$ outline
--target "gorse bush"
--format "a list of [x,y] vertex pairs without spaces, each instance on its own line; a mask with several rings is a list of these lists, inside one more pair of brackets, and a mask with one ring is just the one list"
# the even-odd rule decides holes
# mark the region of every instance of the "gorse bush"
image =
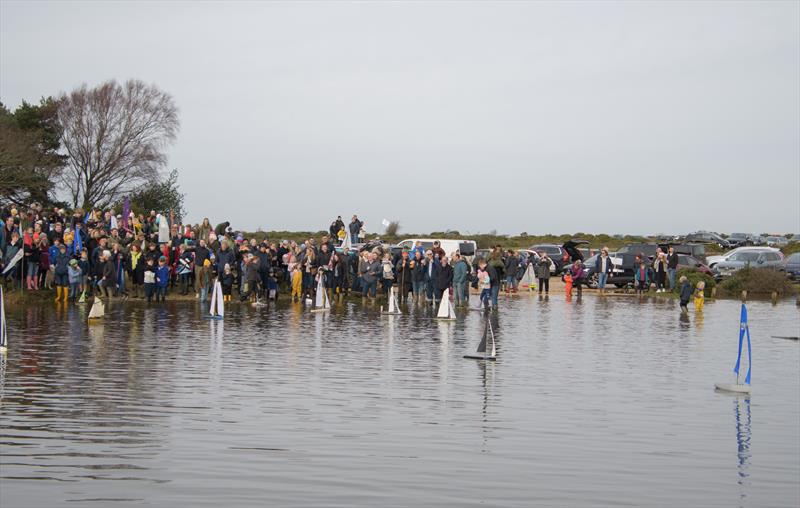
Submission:
[[745,267],[736,272],[720,284],[720,289],[727,296],[737,296],[743,291],[747,291],[751,294],[762,294],[767,295],[775,291],[781,296],[793,294],[794,289],[788,280],[784,272],[768,268],[757,268]]
[[696,288],[698,281],[704,281],[705,283],[704,295],[709,298],[712,293],[712,288],[716,286],[716,282],[713,277],[701,272],[694,268],[684,268],[677,271],[676,284],[674,291],[679,294],[680,292],[681,285],[679,281],[682,276],[686,276],[693,289]]

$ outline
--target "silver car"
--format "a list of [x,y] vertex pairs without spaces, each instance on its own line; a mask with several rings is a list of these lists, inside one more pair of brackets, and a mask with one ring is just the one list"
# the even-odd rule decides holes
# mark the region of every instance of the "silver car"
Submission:
[[745,251],[737,252],[723,261],[718,262],[714,267],[715,278],[720,279],[732,275],[737,271],[747,266],[755,268],[771,268],[779,270],[784,269],[782,264],[783,258],[781,253],[773,249],[750,249]]

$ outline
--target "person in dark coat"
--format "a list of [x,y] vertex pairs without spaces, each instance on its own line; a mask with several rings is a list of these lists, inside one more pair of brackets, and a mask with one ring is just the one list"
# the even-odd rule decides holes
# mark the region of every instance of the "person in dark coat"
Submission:
[[226,221],[219,224],[215,227],[214,231],[217,237],[220,237],[224,235],[227,229],[230,225],[230,222]]
[[437,296],[439,301],[443,298],[443,294],[445,290],[449,289],[453,281],[453,269],[450,265],[447,257],[442,257],[440,261],[440,266],[437,274],[436,283]]
[[415,250],[413,259],[408,263],[411,271],[411,279],[414,303],[421,303],[425,293],[426,279],[426,271],[422,253],[418,250]]
[[357,215],[354,215],[349,226],[348,225],[351,238],[351,243],[359,243],[359,238],[360,232],[363,226],[364,222],[358,219]]
[[398,286],[399,296],[400,302],[406,302],[408,295],[412,288],[413,273],[411,267],[411,261],[407,250],[404,250],[401,255],[395,266],[396,275],[396,279]]
[[688,313],[688,304],[692,298],[693,292],[692,285],[688,280],[686,276],[681,276],[679,282],[681,283],[680,298],[680,307],[682,313]]
[[539,294],[541,295],[544,288],[545,295],[549,295],[549,288],[550,268],[551,260],[546,252],[543,252],[536,266],[536,273],[539,283]]

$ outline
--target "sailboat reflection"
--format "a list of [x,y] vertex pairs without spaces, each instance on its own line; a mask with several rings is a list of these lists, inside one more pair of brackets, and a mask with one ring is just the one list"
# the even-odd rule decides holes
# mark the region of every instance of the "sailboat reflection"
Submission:
[[743,505],[750,485],[749,476],[749,467],[752,454],[750,450],[751,442],[751,423],[750,396],[746,397],[736,397],[733,402],[736,425],[736,434],[738,449],[737,453],[738,457],[738,473],[739,477],[738,482],[740,486],[740,501]]
[[489,406],[489,377],[491,374],[487,371],[494,369],[494,362],[477,362],[479,368],[479,372],[483,389],[483,398],[481,410],[481,423],[482,445],[481,451],[485,453],[489,451],[488,442],[490,429],[488,426],[489,418],[488,414]]

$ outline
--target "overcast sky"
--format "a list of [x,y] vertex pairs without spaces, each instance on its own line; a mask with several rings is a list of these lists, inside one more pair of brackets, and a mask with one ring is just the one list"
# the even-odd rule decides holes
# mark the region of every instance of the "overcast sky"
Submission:
[[379,231],[382,218],[400,221],[405,232],[445,230],[512,233],[683,233],[695,230],[800,233],[800,3],[795,1],[682,3],[404,2],[249,2],[0,2],[0,100],[12,109],[22,102],[110,79],[142,78],[171,94],[180,109],[181,133],[169,152],[169,168],[179,168],[190,220],[230,221],[235,228],[322,229],[339,213],[347,219],[357,212],[371,232]]

